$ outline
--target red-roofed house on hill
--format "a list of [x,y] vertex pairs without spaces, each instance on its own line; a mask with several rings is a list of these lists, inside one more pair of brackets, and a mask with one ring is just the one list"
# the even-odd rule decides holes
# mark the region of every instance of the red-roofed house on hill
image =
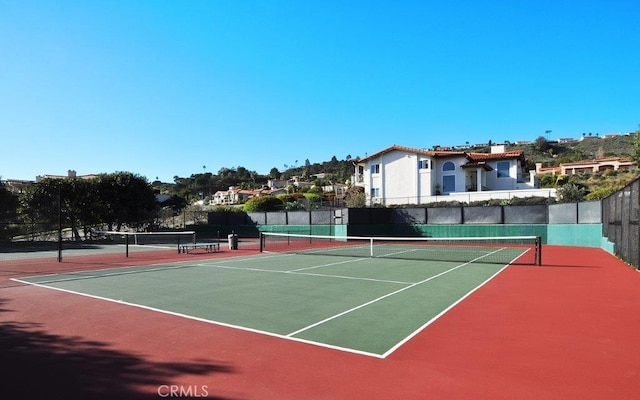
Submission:
[[479,153],[460,151],[446,151],[417,149],[397,145],[393,145],[366,157],[354,161],[355,169],[351,184],[363,187],[367,196],[367,204],[397,205],[402,204],[422,204],[438,201],[458,200],[464,202],[497,198],[504,199],[535,196],[555,197],[555,189],[539,189],[535,171],[526,173],[526,161],[523,151],[505,151],[503,146],[492,146],[491,153]]

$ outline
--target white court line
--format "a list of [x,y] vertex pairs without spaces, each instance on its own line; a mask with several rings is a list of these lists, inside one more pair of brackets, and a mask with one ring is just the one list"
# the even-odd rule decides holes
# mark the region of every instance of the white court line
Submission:
[[447,307],[406,337],[388,350],[382,355],[382,358],[386,358],[387,356],[391,354],[426,328],[461,302],[483,286],[491,280],[509,266],[509,264],[507,264],[483,282],[471,290],[459,299]]
[[384,358],[380,354],[368,352],[350,348],[342,347],[314,341],[298,338],[289,337],[285,335],[275,333],[246,327],[202,318],[176,312],[160,309],[153,307],[144,305],[85,293],[61,288],[34,283],[17,279],[11,279],[18,282],[42,288],[51,289],[63,292],[82,296],[137,308],[188,319],[215,325],[264,335],[286,340],[303,343],[325,348],[377,358]]
[[204,266],[212,268],[217,268],[244,271],[248,271],[283,274],[294,275],[311,276],[355,280],[368,281],[382,283],[389,283],[406,285],[410,285],[415,282],[412,282],[389,280],[361,277],[346,276],[340,275],[312,273],[295,271],[283,270],[276,270],[256,268],[236,267],[221,265],[217,265],[197,264],[200,266]]
[[[287,251],[281,253],[277,252],[272,252],[265,249],[264,253],[275,254],[301,255],[307,255],[314,254],[336,256],[346,256],[337,252],[332,252],[333,249],[338,251],[346,249],[350,250],[355,249],[370,249],[370,244],[365,245],[359,244],[357,245],[348,245],[342,246],[328,247],[321,249],[294,250],[290,252],[285,252]],[[370,257],[368,255],[361,257]]]
[[[505,269],[509,265],[506,265],[485,281],[434,317],[418,329],[384,353],[380,354],[323,343],[301,338],[292,336],[328,321],[334,319],[398,293],[431,280],[505,249],[501,248],[495,251],[476,258],[468,262],[464,263],[426,279],[416,283],[406,282],[388,281],[363,278],[344,277],[332,275],[327,275],[328,277],[369,280],[383,282],[404,284],[408,286],[331,317],[294,332],[284,335],[275,333],[202,318],[143,305],[75,291],[46,285],[42,283],[35,283],[16,278],[10,280],[25,284],[60,291],[134,307],[211,324],[265,335],[278,338],[346,352],[381,359],[385,358],[429,325]],[[202,263],[195,266],[202,266],[243,270],[248,268],[223,266],[210,263]],[[319,274],[304,273],[287,271],[261,270],[263,272],[323,276]],[[151,271],[160,271],[163,269],[156,269]],[[241,258],[254,258],[243,256]],[[96,270],[86,272],[96,272]]]
[[[194,264],[194,261],[187,260],[185,261],[178,261],[162,262],[146,265],[126,265],[109,267],[97,269],[53,273],[37,275],[32,275],[21,278],[24,279],[33,279],[50,276],[81,274],[95,273],[101,271],[111,271],[132,268],[136,268],[136,271],[144,272],[148,271],[151,272],[158,270],[176,268],[182,268],[192,266],[209,266],[216,263],[225,263],[249,260],[260,257],[262,255],[248,256],[235,256],[216,260],[209,263],[202,263]],[[142,270],[146,267],[157,267],[166,266],[170,266],[148,270]],[[19,280],[11,278],[11,280],[19,281]]]
[[[177,265],[175,266],[162,267],[147,269],[138,269],[127,271],[120,271],[121,269],[128,268],[133,268],[136,266],[118,268],[118,272],[97,274],[93,273],[104,270],[90,270],[83,272],[60,273],[56,274],[51,274],[21,278],[23,279],[44,277],[48,276],[71,275],[70,277],[56,279],[39,281],[38,284],[46,284],[89,279],[102,278],[116,276],[159,271],[188,268],[192,268],[197,265]],[[11,279],[13,280],[20,281],[17,279]]]
[[449,269],[428,278],[392,292],[342,312],[295,331],[288,334],[287,336],[291,337],[335,319],[380,301],[384,299],[430,281],[453,271],[470,264],[481,259],[504,249],[503,247],[495,251],[476,258],[472,260]]
[[366,260],[370,260],[370,258],[353,258],[355,259],[351,259],[343,261],[331,263],[324,264],[313,266],[290,270],[290,272],[297,272],[302,271],[319,268],[330,266],[345,264],[349,263],[358,262]]

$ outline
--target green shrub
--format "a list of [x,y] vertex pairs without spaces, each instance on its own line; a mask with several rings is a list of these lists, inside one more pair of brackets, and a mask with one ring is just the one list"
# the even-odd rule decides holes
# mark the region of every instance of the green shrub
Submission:
[[282,210],[283,206],[283,201],[276,197],[272,196],[260,196],[249,199],[244,205],[243,210],[246,212],[250,212],[273,211]]
[[550,188],[555,187],[557,179],[555,175],[551,174],[541,174],[537,176],[540,183],[540,187],[545,188]]
[[510,200],[510,205],[537,205],[546,204],[549,202],[549,198],[540,196],[533,196],[529,197],[525,197],[521,198],[519,197],[515,197]]
[[559,202],[563,203],[572,202],[578,202],[584,200],[586,193],[585,189],[580,185],[576,183],[568,183],[557,189],[557,194],[556,198]]
[[472,201],[468,203],[468,206],[472,207],[476,207],[485,206],[485,207],[492,206],[507,205],[509,204],[509,200],[505,199],[490,199],[486,200],[480,200]]
[[585,200],[589,201],[600,200],[601,200],[616,192],[617,189],[616,189],[612,187],[607,187],[609,188],[601,188],[594,191],[585,196]]
[[292,202],[285,202],[283,208],[287,211],[294,211],[305,210],[305,205],[295,201]]
[[240,207],[228,205],[218,205],[212,210],[215,212],[243,212],[243,209]]
[[322,195],[317,193],[308,192],[304,194],[304,197],[310,201],[319,201],[322,199]]
[[430,208],[453,207],[459,207],[464,205],[467,204],[462,202],[456,201],[441,201],[439,202],[428,203],[427,206]]
[[290,202],[294,202],[297,200],[298,196],[295,195],[297,194],[282,194],[275,196],[284,203]]

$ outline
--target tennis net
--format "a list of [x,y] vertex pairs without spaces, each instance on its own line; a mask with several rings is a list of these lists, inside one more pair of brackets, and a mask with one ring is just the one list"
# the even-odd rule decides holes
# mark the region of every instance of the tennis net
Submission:
[[96,231],[91,232],[94,240],[106,239],[112,242],[125,244],[125,252],[128,257],[129,253],[129,245],[145,245],[150,247],[154,246],[164,248],[176,248],[179,253],[182,245],[191,244],[196,244],[196,233],[193,231],[167,231],[145,232],[108,231]]
[[423,237],[383,237],[335,236],[310,235],[262,232],[260,242],[260,252],[282,252],[315,255],[327,255],[363,257],[393,258],[415,260],[438,260],[442,261],[537,265],[541,265],[541,238],[534,236],[470,237],[449,237],[445,238]]

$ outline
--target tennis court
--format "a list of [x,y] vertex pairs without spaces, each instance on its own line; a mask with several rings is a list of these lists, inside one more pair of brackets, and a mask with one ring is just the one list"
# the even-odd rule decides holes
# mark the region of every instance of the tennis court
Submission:
[[[356,257],[352,255],[321,255],[316,243],[312,254],[270,253],[229,259],[105,269],[17,278],[16,281],[42,286],[207,322],[376,357],[385,357],[454,305],[502,270],[505,265],[481,261],[497,251],[492,247],[475,250],[474,259],[465,262]],[[386,244],[384,250],[391,255],[419,250],[419,246],[394,245]],[[345,245],[332,249],[344,252]],[[351,245],[350,250],[364,248]],[[511,250],[508,256],[514,258]]]

